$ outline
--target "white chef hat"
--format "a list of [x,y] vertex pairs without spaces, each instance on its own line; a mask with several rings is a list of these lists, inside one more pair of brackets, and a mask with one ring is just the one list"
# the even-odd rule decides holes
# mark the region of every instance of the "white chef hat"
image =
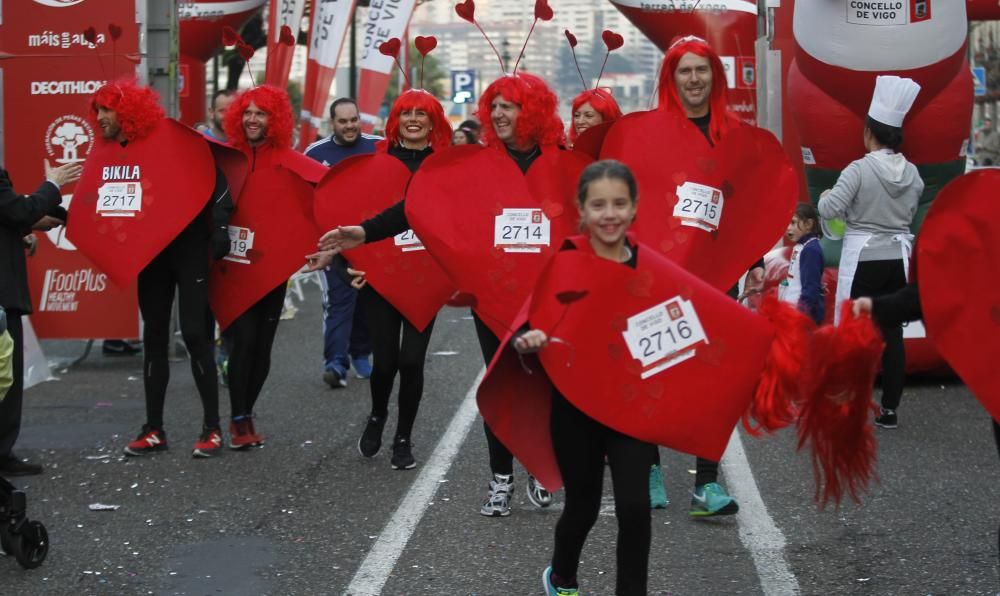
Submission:
[[919,84],[908,78],[903,78],[896,76],[878,76],[868,114],[873,120],[889,126],[901,127],[905,117],[921,88]]

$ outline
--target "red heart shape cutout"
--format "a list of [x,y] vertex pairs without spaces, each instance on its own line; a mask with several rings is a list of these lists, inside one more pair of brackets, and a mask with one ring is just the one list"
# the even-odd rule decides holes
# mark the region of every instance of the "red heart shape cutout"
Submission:
[[624,44],[624,39],[622,35],[613,32],[609,30],[603,30],[601,37],[609,52],[621,48]]
[[91,26],[86,28],[83,32],[84,39],[91,44],[96,44],[97,39],[97,35],[95,27]]
[[438,40],[433,36],[417,36],[414,41],[415,47],[424,57],[437,47]]
[[241,37],[231,26],[223,26],[222,31],[222,41],[224,46],[234,46],[243,41]]
[[398,56],[401,46],[401,42],[399,38],[390,38],[378,46],[378,51],[382,54],[390,57],[394,57]]
[[553,18],[554,14],[553,10],[548,4],[547,0],[536,0],[534,10],[534,14],[535,18],[545,21],[549,21]]
[[1000,320],[998,310],[1000,303],[1000,285],[996,282],[1000,271],[1000,230],[995,193],[1000,181],[1000,171],[980,170],[956,178],[939,192],[922,225],[917,243],[917,262],[920,300],[928,335],[940,353],[994,418],[1000,421],[1000,381],[996,374],[996,355],[1000,353]]
[[[532,288],[534,280],[547,258],[568,235],[575,233],[578,218],[575,200],[575,186],[580,173],[590,160],[585,157],[550,146],[543,147],[542,152],[524,176],[503,149],[472,146],[455,146],[428,158],[414,176],[407,192],[406,213],[411,226],[460,291],[474,295],[477,301],[476,311],[497,337],[504,336]],[[543,239],[545,220],[549,231],[548,244]],[[548,211],[552,216],[544,216],[545,203],[550,203]],[[515,236],[522,232],[529,237]],[[513,229],[523,223],[520,231]]]
[[292,33],[291,28],[287,25],[282,25],[280,29],[279,36],[279,43],[288,46],[294,46],[296,42],[295,36]]
[[475,23],[474,15],[475,9],[475,5],[473,0],[465,0],[455,6],[456,14],[461,18],[471,23]]
[[574,34],[572,34],[568,29],[563,31],[568,41],[571,48],[575,48],[578,44],[578,40]]
[[86,160],[83,173],[75,188],[66,235],[71,242],[122,288],[131,283],[142,269],[170,243],[204,208],[212,193],[215,177],[212,155],[202,135],[171,119],[162,119],[149,136],[129,142],[124,148],[118,142],[98,139]]
[[[448,277],[415,236],[411,233],[358,247],[343,254],[355,269],[365,271],[368,282],[378,293],[400,311],[408,321],[422,332],[455,291]],[[343,160],[329,171],[316,189],[315,218],[321,230],[330,230],[339,225],[356,224],[375,215],[399,201],[404,194],[412,173],[397,159],[381,150],[373,155],[363,155]]]
[[206,140],[212,153],[216,165],[223,173],[234,201],[241,195],[243,186],[249,173],[249,162],[246,155],[234,147],[224,144],[206,136]]
[[[636,270],[595,256],[584,237],[572,239],[579,249],[559,251],[538,278],[528,309],[514,322],[517,326],[530,319],[532,326],[557,339],[537,354],[546,374],[526,374],[509,345],[499,352],[477,393],[480,411],[494,433],[545,486],[555,488],[562,484],[550,477],[556,466],[548,438],[551,386],[531,378],[544,376],[575,406],[594,419],[632,437],[717,460],[722,456],[734,426],[747,409],[761,374],[774,332],[768,321],[741,306],[641,243]],[[623,292],[621,288],[638,285],[649,287],[644,296]],[[650,323],[657,318],[670,324],[671,336]],[[568,293],[585,293],[583,297],[567,305],[560,297]],[[687,342],[680,334],[689,333]]]
[[[768,131],[748,126],[736,126],[713,148],[698,129],[685,118],[660,110],[630,114],[616,121],[604,139],[600,157],[617,159],[629,165],[636,177],[640,193],[639,212],[633,228],[641,240],[721,291],[726,291],[783,235],[796,204],[798,191],[797,177],[781,146]],[[717,229],[697,218],[717,214]]]
[[[209,296],[212,311],[222,329],[227,328],[236,318],[277,287],[303,266],[305,255],[314,252],[320,233],[312,217],[313,187],[290,169],[273,166],[259,167],[248,177],[229,224],[233,247],[227,257],[214,263],[210,271]],[[280,207],[276,207],[275,197],[281,197]]]
[[121,37],[122,33],[122,28],[116,24],[112,23],[108,27],[111,39],[117,41]]

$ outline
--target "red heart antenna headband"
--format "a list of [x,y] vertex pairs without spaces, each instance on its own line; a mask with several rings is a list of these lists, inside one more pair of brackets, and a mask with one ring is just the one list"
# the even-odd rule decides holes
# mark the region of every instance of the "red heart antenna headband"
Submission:
[[[414,45],[421,55],[419,87],[422,90],[424,86],[424,68],[426,56],[437,47],[437,39],[433,36],[417,36],[414,41]],[[406,71],[400,63],[398,57],[402,43],[400,39],[395,37],[382,42],[378,47],[379,52],[386,56],[392,57],[403,76],[408,86],[412,87],[412,83],[409,78]]]
[[[620,48],[624,45],[624,40],[623,36],[610,30],[603,30],[601,37],[607,49],[605,57],[594,87],[595,90],[599,88],[599,84],[611,52]],[[564,33],[570,46],[572,55],[584,90],[588,90],[588,86],[583,75],[575,52],[575,48],[578,44],[576,36],[567,29]]]
[[[122,98],[125,94],[115,81],[115,61],[117,57],[116,42],[121,36],[123,32],[122,28],[118,25],[111,22],[108,26],[109,35],[112,41],[112,54],[111,75],[110,79],[107,75],[99,51],[97,55],[97,59],[103,75],[118,92]],[[99,34],[94,26],[89,26],[83,32],[84,39],[96,49],[97,44],[101,41],[103,36]]]
[[[245,42],[241,36],[231,26],[224,26],[222,30],[222,41],[224,46],[228,47],[235,46],[236,51],[243,59],[247,66],[247,70],[251,80],[251,87],[256,88],[256,83],[254,79],[252,69],[249,64],[250,59],[254,56],[255,52],[254,48]],[[295,39],[287,25],[282,25],[279,35],[279,43],[290,46],[295,44]]]
[[[474,25],[482,34],[496,55],[500,64],[501,72],[507,74],[501,55],[482,27],[475,19],[474,15],[475,7],[474,0],[465,0],[455,6],[455,10],[458,16]],[[520,62],[524,55],[527,44],[533,32],[538,20],[549,21],[553,18],[554,13],[547,0],[536,0],[534,10],[534,19],[528,33],[511,74],[515,76]]]

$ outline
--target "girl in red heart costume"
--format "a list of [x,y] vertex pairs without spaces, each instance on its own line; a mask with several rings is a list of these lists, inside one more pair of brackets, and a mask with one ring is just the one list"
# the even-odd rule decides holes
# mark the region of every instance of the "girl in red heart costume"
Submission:
[[272,346],[284,301],[288,278],[301,266],[301,255],[313,247],[319,234],[312,217],[312,187],[327,172],[324,166],[290,149],[293,119],[288,96],[284,91],[264,85],[238,95],[227,111],[224,127],[231,144],[243,152],[249,164],[249,174],[240,194],[229,230],[230,253],[211,270],[211,298],[213,311],[231,346],[228,377],[232,416],[229,447],[243,450],[264,440],[255,430],[253,410],[269,372]]
[[607,91],[598,88],[585,90],[576,96],[572,102],[572,120],[569,128],[568,139],[570,146],[575,146],[578,138],[584,131],[604,123],[610,124],[622,116],[621,110],[613,96]]
[[[423,392],[425,358],[434,324],[435,313],[454,291],[447,279],[423,248],[418,238],[407,229],[403,201],[399,202],[353,229],[364,234],[367,247],[346,253],[356,271],[358,285],[364,283],[359,294],[368,321],[373,357],[373,369],[370,381],[372,408],[357,448],[363,457],[374,457],[380,450],[396,373],[400,376],[398,421],[392,445],[391,466],[398,470],[412,469],[417,465],[412,453],[411,434]],[[379,201],[395,200],[402,196],[412,175],[433,152],[450,146],[451,128],[440,103],[431,93],[421,89],[406,91],[398,97],[391,108],[386,127],[386,139],[377,144],[375,154],[355,157],[338,164],[322,182],[317,192],[317,218],[321,224],[334,223],[346,212],[357,213],[380,208]],[[354,182],[359,192],[345,191],[343,184]],[[380,258],[379,250],[392,252],[391,258]],[[370,244],[395,238],[374,248]],[[407,277],[410,270],[416,273],[416,277]]]
[[136,439],[123,448],[127,455],[142,455],[168,448],[163,425],[163,412],[169,375],[168,353],[170,320],[174,293],[178,293],[181,332],[191,360],[191,367],[203,408],[203,428],[192,455],[206,458],[217,452],[220,441],[217,382],[212,343],[206,323],[210,316],[207,279],[211,258],[221,258],[229,245],[225,230],[233,206],[224,175],[215,167],[206,142],[197,133],[164,116],[154,90],[123,81],[102,86],[93,96],[91,113],[103,136],[88,159],[71,207],[73,214],[67,233],[72,242],[119,284],[128,284],[138,274],[138,298],[143,321],[146,422]]

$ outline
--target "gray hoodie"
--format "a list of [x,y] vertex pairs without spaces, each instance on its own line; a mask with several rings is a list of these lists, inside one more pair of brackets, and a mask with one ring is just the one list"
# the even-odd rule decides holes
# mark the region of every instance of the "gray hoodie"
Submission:
[[899,243],[892,240],[894,235],[911,233],[909,228],[925,186],[916,167],[903,156],[888,149],[882,149],[868,154],[848,165],[841,173],[834,187],[818,204],[819,214],[825,219],[843,218],[846,222],[847,230],[872,234],[860,256],[861,261],[898,259],[901,255]]

